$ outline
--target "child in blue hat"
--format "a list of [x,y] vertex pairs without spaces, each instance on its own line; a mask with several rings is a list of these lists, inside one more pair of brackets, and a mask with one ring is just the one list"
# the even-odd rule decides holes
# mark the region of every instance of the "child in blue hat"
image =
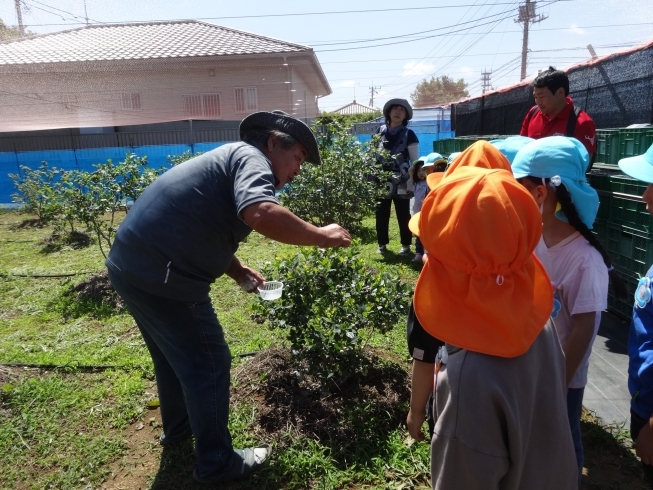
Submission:
[[[651,300],[651,285],[653,281],[653,267],[651,267],[645,276],[641,278],[635,292],[635,300],[629,336],[628,347],[629,354],[628,385],[631,396],[631,421],[630,432],[636,447],[636,453],[641,459],[646,479],[653,489],[653,304]],[[649,213],[653,214],[653,144],[644,155],[622,159],[617,164],[625,174],[649,184],[642,197]]]
[[[428,188],[426,179],[428,174],[434,172],[443,172],[448,161],[438,153],[434,152],[415,161],[409,171],[411,181],[414,182],[412,215],[421,211],[422,204],[428,192]],[[416,235],[415,243],[416,253],[413,259],[413,262],[421,263],[425,251],[420,239]]]
[[496,147],[505,157],[512,164],[516,155],[521,148],[535,139],[524,136],[511,136],[504,139],[500,139],[490,140],[489,143]]
[[582,479],[583,455],[580,427],[583,394],[586,383],[591,350],[600,324],[601,312],[607,308],[608,281],[612,281],[617,296],[626,296],[626,287],[614,271],[608,255],[591,231],[598,210],[599,200],[596,191],[586,182],[585,171],[589,164],[589,153],[577,139],[560,136],[554,136],[532,141],[520,148],[511,164],[515,178],[527,188],[540,207],[543,221],[543,232],[535,253],[546,269],[555,290],[552,316],[566,360],[567,408],[579,472],[579,487]]

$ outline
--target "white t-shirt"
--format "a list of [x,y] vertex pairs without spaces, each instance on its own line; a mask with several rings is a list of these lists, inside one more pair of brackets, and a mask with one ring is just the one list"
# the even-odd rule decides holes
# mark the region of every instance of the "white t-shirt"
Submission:
[[573,324],[572,315],[591,312],[597,312],[593,337],[575,375],[570,383],[568,388],[583,388],[586,384],[591,349],[600,325],[601,312],[607,308],[607,299],[609,278],[607,269],[601,255],[581,234],[577,232],[549,249],[541,238],[535,250],[535,254],[544,266],[555,288],[555,304],[552,316],[561,345],[565,349]]

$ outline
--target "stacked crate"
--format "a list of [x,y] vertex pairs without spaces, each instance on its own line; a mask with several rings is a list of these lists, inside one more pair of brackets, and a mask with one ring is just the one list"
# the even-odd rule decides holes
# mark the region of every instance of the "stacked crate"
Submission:
[[489,140],[506,138],[508,136],[502,135],[483,135],[481,136],[466,136],[437,140],[433,142],[433,151],[441,154],[446,157],[453,153],[459,152],[463,151],[477,141],[482,140],[490,141]]

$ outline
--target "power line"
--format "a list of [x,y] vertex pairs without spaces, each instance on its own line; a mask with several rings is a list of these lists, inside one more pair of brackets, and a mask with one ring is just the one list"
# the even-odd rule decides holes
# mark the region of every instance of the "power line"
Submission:
[[[476,39],[472,40],[457,53],[457,56],[434,72],[424,78],[432,77],[439,73],[441,73],[445,68],[449,66],[458,59],[485,36],[492,29],[497,26],[499,22],[509,17],[507,17],[498,21],[496,19],[494,22],[494,26],[487,28],[485,33],[482,32],[477,35]],[[406,88],[415,82],[410,82],[397,88],[391,93],[395,93]],[[505,10],[503,13],[507,13],[511,8]],[[514,7],[514,1],[511,7]]]
[[[430,51],[417,62],[417,65],[422,62],[426,60],[432,53],[442,45],[444,39],[441,38]],[[473,10],[471,6],[461,17],[457,22],[462,22],[469,13]],[[442,47],[443,47],[450,43],[453,38],[449,36],[445,41]],[[408,77],[403,75],[398,77],[389,84],[392,85],[397,81],[403,78]],[[474,19],[474,22],[478,22],[479,19]],[[478,2],[475,0],[475,4]]]
[[[90,20],[96,23],[102,24],[102,22],[87,17],[82,17],[75,14],[71,12],[46,4],[37,0],[29,0],[32,2],[56,11],[72,16],[74,20],[80,19],[84,19],[86,24],[88,25],[88,21]],[[53,15],[58,15],[58,14],[51,12],[47,12]],[[84,5],[85,9],[86,7],[85,3]],[[38,8],[37,6],[33,8]],[[38,10],[43,10],[42,8]]]
[[[313,43],[312,47],[336,45],[352,44],[372,42],[391,39],[404,38],[411,36],[415,36],[431,32],[440,31],[444,29],[456,28],[457,26],[473,23],[477,23],[480,18],[468,21],[461,22],[448,26],[440,27],[423,31],[415,32],[394,36],[386,36],[377,38],[373,38],[361,40],[356,40],[336,42],[321,42]],[[506,14],[505,12],[501,12],[493,15],[484,16],[482,20]]]
[[[613,27],[628,27],[648,25],[653,25],[653,22],[644,22],[642,23],[612,24],[604,25],[581,26],[571,27],[538,28],[537,32],[546,31],[554,31],[578,29],[604,28]],[[327,41],[297,41],[298,44],[307,45],[312,47],[317,46],[321,43]],[[501,33],[490,33],[493,34],[518,33],[523,33],[522,29],[518,30],[507,30]],[[453,33],[454,36],[472,36],[478,34],[473,32],[471,33]],[[368,42],[365,40],[340,40],[344,45],[345,41],[358,42]],[[397,36],[401,38],[406,36]],[[415,33],[405,35],[408,36]],[[382,39],[388,39],[387,37]]]
[[317,53],[340,51],[358,49],[364,49],[384,46],[400,44],[422,40],[448,36],[454,33],[466,31],[479,27],[497,23],[508,18],[509,17],[498,19],[468,27],[463,28],[456,30],[450,31],[446,33],[436,34],[400,41],[396,41],[366,46],[362,46],[321,50],[313,50]]
[[[511,2],[503,2],[505,3],[481,4],[477,5],[471,4],[460,4],[433,6],[415,7],[387,8],[383,9],[379,8],[371,9],[350,10],[311,12],[295,12],[267,14],[258,14],[231,16],[207,17],[203,17],[191,19],[164,19],[141,21],[143,20],[129,20],[110,22],[107,24],[115,24],[149,22],[166,22],[181,21],[204,20],[240,19],[255,18],[266,18],[283,17],[306,16],[334,15],[368,13],[381,13],[401,11],[415,11],[439,9],[463,8],[467,7],[493,5],[506,5]],[[56,24],[41,24],[41,26],[50,25],[58,25]],[[575,0],[559,0],[570,2]],[[76,23],[82,25],[85,23]]]

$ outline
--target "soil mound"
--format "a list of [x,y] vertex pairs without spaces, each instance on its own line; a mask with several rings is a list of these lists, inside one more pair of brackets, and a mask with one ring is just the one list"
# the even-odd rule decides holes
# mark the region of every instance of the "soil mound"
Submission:
[[122,300],[114,289],[109,280],[107,271],[105,270],[89,277],[71,288],[68,294],[73,295],[80,301],[87,301],[99,304],[105,304],[117,309],[125,308]]
[[333,457],[340,463],[350,462],[357,450],[353,446],[365,440],[367,445],[381,444],[387,435],[405,422],[410,395],[408,373],[399,365],[377,358],[371,350],[365,352],[365,364],[360,372],[332,384],[327,392],[321,388],[317,380],[309,376],[301,377],[293,365],[289,349],[269,349],[261,352],[249,360],[236,371],[232,388],[232,403],[255,403],[258,407],[254,430],[262,440],[274,440],[281,444],[287,439],[281,436],[290,430],[296,437],[318,440],[334,450]]

